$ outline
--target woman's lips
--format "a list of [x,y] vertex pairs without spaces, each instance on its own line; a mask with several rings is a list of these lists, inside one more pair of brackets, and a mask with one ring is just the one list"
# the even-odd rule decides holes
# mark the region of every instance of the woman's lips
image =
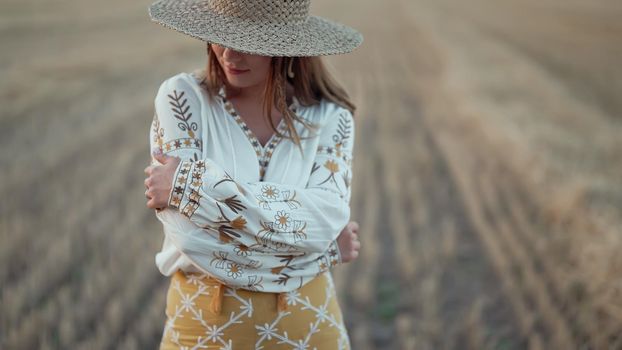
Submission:
[[226,70],[231,74],[235,75],[242,74],[250,70],[247,69],[243,70],[231,68],[232,67],[226,67]]

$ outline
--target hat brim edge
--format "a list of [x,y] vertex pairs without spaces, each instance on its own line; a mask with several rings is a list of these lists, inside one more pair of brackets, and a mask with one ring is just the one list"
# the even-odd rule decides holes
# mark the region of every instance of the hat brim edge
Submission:
[[[311,42],[302,50],[291,49],[289,50],[282,50],[271,48],[269,44],[264,47],[251,48],[245,45],[241,45],[231,40],[226,40],[228,35],[221,35],[220,39],[214,30],[201,33],[189,29],[184,27],[183,22],[175,24],[171,19],[161,15],[162,13],[169,14],[173,14],[156,7],[161,1],[149,5],[148,10],[151,21],[159,24],[163,26],[202,41],[219,45],[244,53],[267,56],[288,56],[292,57],[337,55],[350,53],[360,47],[364,39],[362,34],[353,28],[343,24],[318,16],[309,16],[308,21],[304,29],[317,31],[317,36],[322,38],[317,40],[318,45],[323,43],[323,38],[322,34],[326,34],[338,37],[344,41],[339,45],[335,45],[334,47],[318,49]],[[330,29],[324,33],[321,33],[326,28]],[[274,42],[278,45],[282,42]],[[213,15],[212,19],[218,18]]]

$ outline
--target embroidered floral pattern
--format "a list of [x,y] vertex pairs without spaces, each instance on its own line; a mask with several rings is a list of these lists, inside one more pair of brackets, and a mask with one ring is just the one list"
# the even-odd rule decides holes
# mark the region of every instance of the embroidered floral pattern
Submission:
[[333,140],[335,143],[335,147],[337,151],[336,154],[337,158],[342,156],[341,148],[347,146],[347,143],[350,137],[352,120],[348,118],[346,112],[341,112],[339,115],[339,123],[336,132],[333,136]]
[[228,276],[233,278],[235,279],[239,278],[242,274],[242,269],[240,265],[236,263],[230,262],[227,266],[226,270]]
[[161,148],[164,154],[173,151],[185,148],[192,149],[201,150],[202,148],[201,140],[197,139],[189,138],[181,138],[166,142],[161,144]]
[[271,254],[283,253],[287,253],[298,252],[298,250],[294,247],[285,243],[272,241],[267,238],[264,238],[257,236],[254,237],[255,242],[249,245],[249,248],[255,251]]
[[262,187],[262,193],[265,198],[272,199],[276,199],[280,191],[273,186],[269,185],[266,186]]
[[230,220],[223,211],[221,206],[217,202],[218,209],[221,214],[218,221],[215,221],[216,224],[219,224],[218,229],[219,236],[221,241],[228,243],[236,239],[242,236],[236,231],[245,229],[246,224],[246,220],[242,216],[238,216]]
[[231,264],[236,264],[238,268],[234,271],[242,271],[242,268],[252,269],[256,269],[261,268],[263,264],[260,261],[248,258],[242,259],[229,258],[229,253],[224,251],[213,252],[213,257],[210,262],[210,265],[222,270],[222,269],[229,270]]
[[[349,197],[350,190],[351,172],[352,159],[351,152],[345,152],[344,149],[351,149],[350,141],[352,132],[352,120],[347,113],[343,112],[339,114],[338,124],[332,135],[332,140],[334,144],[329,146],[325,145],[319,145],[317,149],[317,154],[331,156],[324,161],[322,165],[314,162],[311,172],[314,173],[323,167],[328,173],[325,178],[315,185],[322,185],[327,182],[334,184],[336,190],[342,199]],[[339,175],[343,183],[343,189],[339,184],[336,175]],[[339,161],[343,161],[344,166],[340,167]]]
[[319,145],[317,149],[318,154],[334,155],[337,157],[342,159],[347,165],[351,165],[352,158],[346,154],[345,154],[340,150],[341,146],[339,146],[340,148],[329,146],[323,146]]
[[173,208],[179,208],[180,205],[185,192],[185,189],[187,185],[187,177],[190,172],[191,164],[190,162],[182,162],[179,169],[175,174],[173,181],[174,187],[171,194],[168,205]]
[[[260,173],[259,175],[260,181],[264,179],[265,173],[273,153],[276,147],[283,138],[276,133],[271,136],[265,146],[262,146],[255,134],[246,123],[235,109],[233,105],[226,97],[224,88],[221,88],[219,92],[227,114],[233,118],[244,133],[255,151],[259,164]],[[281,133],[285,133],[287,126],[284,119],[282,117],[276,128]],[[292,112],[296,113],[297,109],[297,102],[293,102],[289,107]]]
[[271,210],[271,204],[276,203],[280,203],[285,204],[291,209],[296,209],[301,207],[302,205],[296,198],[296,191],[285,190],[281,190],[277,189],[273,186],[269,185],[262,185],[262,194],[257,196],[258,204],[262,206],[263,209]]
[[185,93],[184,91],[178,92],[177,90],[173,90],[173,93],[168,95],[170,100],[169,102],[172,107],[171,108],[173,112],[173,116],[179,120],[178,127],[182,130],[187,132],[189,137],[193,139],[195,138],[195,131],[197,130],[198,126],[196,122],[189,122],[190,118],[191,118],[193,113],[189,112],[190,106],[186,104],[188,99],[184,98]]
[[278,211],[275,217],[277,227],[278,227],[282,229],[285,229],[290,226],[288,225],[292,222],[291,221],[289,214],[283,211]]
[[248,278],[248,283],[244,286],[244,290],[245,289],[253,291],[259,291],[263,289],[263,284],[262,286],[263,278],[261,277],[256,276],[258,275],[249,275]]
[[153,144],[157,145],[160,150],[162,150],[164,134],[164,129],[160,126],[160,122],[156,112],[154,114],[152,122],[152,133],[153,137],[152,144]]
[[323,256],[316,260],[317,264],[318,262],[319,270],[322,272],[326,271],[335,266],[341,263],[341,256],[339,252],[338,246],[336,242],[333,242],[329,247],[328,254]]
[[189,159],[195,161],[199,160],[199,155],[202,149],[202,140],[196,137],[196,132],[198,129],[198,125],[195,121],[191,121],[192,115],[190,111],[190,105],[184,91],[178,92],[176,89],[166,95],[170,109],[171,122],[174,120],[178,129],[184,131],[186,135],[181,135],[175,130],[167,130],[171,135],[177,137],[165,139],[165,129],[161,124],[157,110],[154,116],[153,130],[154,142],[163,153],[169,153],[177,151],[192,150],[191,156]]
[[[332,266],[338,256],[334,240],[327,251],[310,253],[301,250],[300,246],[308,239],[310,229],[317,228],[312,214],[318,204],[304,190],[270,182],[241,183],[234,179],[216,163],[197,157],[203,146],[200,139],[195,138],[201,127],[195,120],[199,114],[192,91],[175,86],[160,93],[159,107],[154,117],[151,142],[171,152],[177,151],[182,160],[174,176],[169,205],[203,229],[206,235],[214,237],[214,244],[189,252],[183,244],[179,247],[187,258],[198,266],[209,267],[221,282],[231,287],[267,291],[275,291],[276,286],[286,286],[290,289],[302,285],[321,273],[321,266]],[[317,157],[310,175],[313,188],[327,191],[327,196],[345,188],[341,182],[350,178],[348,164],[342,159],[350,159],[348,121],[340,121],[340,126],[336,131],[332,125],[318,148]],[[263,175],[281,137],[272,137],[264,148],[259,144],[249,128],[237,122],[255,150],[261,151],[257,158]],[[230,107],[230,115],[236,120],[244,121]],[[196,252],[200,250],[207,253],[198,258],[203,264],[198,263]],[[303,264],[298,262],[302,256],[307,256]],[[343,207],[334,207],[341,212]],[[256,216],[263,210],[263,216]],[[336,233],[336,228],[328,231]],[[333,209],[325,214],[332,214]],[[341,221],[345,214],[340,214]]]
[[186,205],[181,209],[182,214],[186,216],[191,216],[198,207],[201,196],[199,190],[202,184],[202,174],[205,166],[203,161],[194,162],[194,167],[191,167],[192,171],[189,180],[189,192]]
[[237,213],[246,208],[238,198],[237,199],[238,195],[233,195],[222,200],[223,203],[231,210],[235,213]]
[[251,255],[252,255],[252,253],[249,247],[243,244],[239,243],[235,245],[234,251],[235,251],[237,255],[247,257]]

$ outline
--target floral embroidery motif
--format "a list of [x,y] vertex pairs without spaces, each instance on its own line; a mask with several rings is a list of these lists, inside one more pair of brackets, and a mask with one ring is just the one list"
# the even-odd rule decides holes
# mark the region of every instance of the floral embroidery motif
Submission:
[[316,171],[319,169],[320,169],[320,165],[315,162],[314,162],[312,166],[311,172],[310,173],[311,175]]
[[178,139],[172,140],[165,143],[161,144],[161,148],[164,153],[186,148],[190,148],[200,150],[202,149],[202,145],[201,140],[197,139],[189,138],[182,138]]
[[342,153],[341,148],[347,146],[347,142],[350,137],[351,129],[351,120],[347,118],[347,116],[343,111],[339,116],[339,123],[338,127],[337,132],[333,137],[333,141],[335,142],[336,154],[337,157],[341,157]]
[[[225,172],[225,174],[222,179],[215,183],[212,188],[216,188],[219,185],[226,182],[232,182],[236,184],[237,185],[233,179],[229,174]],[[239,187],[240,191],[241,193],[242,191]]]
[[341,258],[339,253],[338,246],[336,242],[332,242],[329,247],[327,256],[326,254],[317,259],[316,261],[318,264],[320,272],[324,272],[337,265],[341,262]]
[[214,258],[211,260],[210,265],[215,262],[215,267],[219,269],[224,269],[226,264],[229,260],[227,259],[228,253],[226,252],[220,251],[217,253],[213,253]]
[[175,184],[169,201],[169,206],[177,209],[181,204],[182,199],[185,192],[187,181],[187,176],[190,172],[191,164],[190,162],[182,162],[181,166],[174,179],[173,182]]
[[235,251],[237,255],[247,257],[251,255],[252,255],[251,251],[249,247],[243,244],[239,243],[240,244],[236,244],[234,250]]
[[246,209],[246,205],[245,207],[240,200],[235,197],[239,196],[237,194],[232,196],[231,196],[221,201],[231,210],[235,213],[237,213],[243,209]]
[[262,187],[262,193],[264,197],[271,199],[276,199],[280,191],[273,186],[269,185]]
[[228,258],[229,253],[222,251],[217,252],[219,253],[213,252],[213,258],[210,262],[210,264],[217,268],[226,270],[231,269],[231,264],[236,264],[237,266],[234,270],[241,273],[243,272],[243,268],[253,269],[257,269],[262,267],[262,263],[260,261],[251,259],[245,259],[245,262],[243,263]]
[[192,216],[193,214],[199,206],[199,202],[201,198],[199,191],[201,187],[202,183],[202,175],[204,171],[204,161],[198,161],[191,167],[192,171],[189,186],[190,193],[188,195],[188,201],[186,205],[182,208],[182,214],[188,217]]
[[[200,152],[202,149],[202,142],[200,139],[194,138],[194,132],[192,128],[196,131],[198,127],[195,122],[188,124],[187,120],[184,121],[185,124],[180,123],[179,126],[182,130],[187,130],[190,137],[183,137],[169,140],[165,142],[164,139],[165,138],[164,129],[161,125],[157,113],[154,113],[154,116],[152,124],[153,130],[152,132],[153,136],[153,141],[163,153],[167,153],[183,149],[194,149]],[[185,109],[179,111],[187,114],[189,106],[185,106]],[[195,151],[193,155],[194,161],[198,160],[198,155]],[[175,114],[175,118],[186,118],[179,114]],[[188,113],[187,119],[191,118],[192,113]],[[183,100],[183,106],[186,102],[186,99]],[[173,98],[174,97],[168,94],[169,98]],[[179,110],[176,106],[173,110]]]
[[160,122],[157,113],[154,113],[152,124],[153,143],[158,145],[159,149],[162,150],[164,134],[164,129],[160,126]]
[[233,278],[236,279],[242,275],[242,271],[243,271],[240,265],[236,263],[232,262],[229,262],[226,269],[228,276]]
[[190,106],[186,104],[188,99],[184,98],[185,92],[178,93],[177,90],[173,90],[173,94],[167,94],[170,100],[169,102],[175,118],[179,120],[178,127],[182,130],[187,132],[189,137],[193,139],[196,137],[194,133],[198,128],[197,122],[188,122],[192,115],[191,111],[189,113]]
[[[239,238],[242,236],[235,230],[243,230],[246,226],[246,220],[242,216],[238,216],[232,220],[229,219],[223,211],[221,206],[217,203],[216,203],[221,215],[219,218],[220,220],[215,221],[214,220],[215,224],[219,224],[217,231],[218,231],[220,240],[226,243],[229,243],[237,238]],[[210,226],[203,227],[207,229],[211,229],[213,228]]]
[[253,291],[258,291],[262,289],[263,289],[263,284],[262,286],[263,278],[261,277],[256,276],[258,275],[249,275],[248,278],[248,282],[244,287],[245,289]]
[[[262,241],[273,241],[273,235],[279,234],[286,237],[288,236],[292,238],[293,243],[297,243],[308,237],[305,231],[307,223],[301,220],[292,220],[289,218],[289,214],[283,211],[279,211],[275,217],[276,221],[270,222],[261,222],[262,229],[257,234]],[[275,228],[281,229],[280,231]]]
[[275,253],[288,253],[299,252],[293,246],[280,242],[276,242],[256,236],[254,238],[256,243],[249,246],[251,250],[270,254]]
[[[321,185],[329,181],[335,185],[337,191],[342,199],[345,198],[350,187],[350,182],[351,178],[350,171],[352,160],[351,156],[344,152],[344,148],[348,147],[348,143],[351,137],[352,130],[352,120],[348,118],[348,113],[342,112],[339,116],[338,125],[336,130],[332,137],[334,144],[333,146],[328,146],[320,145],[317,149],[317,154],[324,154],[332,157],[326,160],[321,167],[318,163],[314,162],[311,172],[312,174],[317,171],[323,166],[328,172],[327,177],[316,185]],[[341,189],[336,178],[337,173],[341,175],[345,188]],[[345,172],[340,174],[340,167],[337,160],[343,161],[346,166]]]
[[287,204],[290,209],[296,209],[301,207],[302,205],[296,198],[296,191],[292,191],[286,190],[281,191],[272,186],[268,185],[262,185],[262,194],[256,196],[259,205],[264,209],[271,210],[271,203],[282,203]]
[[277,227],[278,227],[282,229],[286,229],[289,225],[291,222],[290,215],[287,213],[283,211],[278,211],[275,217]]
[[276,257],[282,258],[280,261],[286,264],[284,265],[275,267],[271,269],[272,273],[278,276],[278,278],[272,281],[278,284],[286,285],[291,278],[291,276],[283,271],[286,270],[291,270],[293,271],[299,269],[291,265],[292,261],[297,257],[293,255],[276,255]]
[[[307,208],[315,211],[315,202],[309,202],[305,191],[272,183],[241,184],[237,182],[216,164],[209,164],[210,172],[206,172],[206,162],[195,157],[195,162],[188,158],[188,152],[183,152],[186,156],[175,177],[171,201],[180,212],[204,229],[205,233],[216,239],[216,249],[210,247],[210,257],[202,257],[223,283],[231,287],[259,290],[274,290],[277,285],[284,286],[301,285],[310,278],[308,272],[304,274],[297,270],[309,268],[318,274],[337,264],[339,257],[338,250],[332,247],[318,257],[313,254],[313,259],[297,259],[310,254],[300,249],[302,244],[321,248],[321,242],[315,238],[307,243],[308,235],[319,233],[313,218],[306,215]],[[350,186],[350,173],[352,124],[348,113],[342,112],[329,122],[320,140],[310,174],[309,195],[320,195],[317,191],[323,191],[337,199],[337,193],[344,200]],[[166,131],[160,127],[160,121],[154,121],[153,141],[167,151],[190,149],[202,150],[202,141],[196,138],[201,125],[193,122],[192,116],[199,114],[188,104],[193,102],[192,91],[171,90],[160,101],[158,113],[166,112],[168,125]],[[222,111],[227,111],[240,128],[255,151],[259,165],[261,181],[278,144],[282,139],[274,134],[263,147],[229,102],[224,97],[225,107]],[[335,210],[343,211],[344,206],[336,206]],[[263,263],[267,265],[263,270],[259,270]],[[282,119],[278,127],[285,126]],[[308,206],[304,211],[299,209]]]
[[341,151],[340,148],[334,147],[318,146],[317,153],[319,154],[334,155],[337,157],[342,159],[347,165],[351,165],[352,158],[346,154]]

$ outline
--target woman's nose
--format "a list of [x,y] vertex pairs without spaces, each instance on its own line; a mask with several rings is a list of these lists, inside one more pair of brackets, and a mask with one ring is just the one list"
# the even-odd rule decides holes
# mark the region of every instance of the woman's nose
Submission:
[[229,61],[235,60],[240,58],[240,53],[237,51],[227,48],[225,48],[223,52],[223,57]]

